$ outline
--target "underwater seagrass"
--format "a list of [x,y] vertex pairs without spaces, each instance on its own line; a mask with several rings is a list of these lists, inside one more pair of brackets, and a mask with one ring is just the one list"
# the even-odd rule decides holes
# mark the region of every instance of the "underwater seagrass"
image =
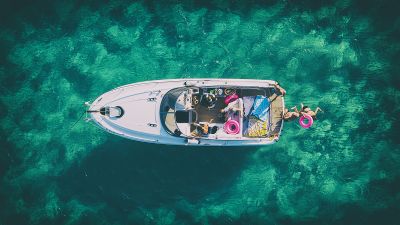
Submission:
[[[114,1],[43,1],[36,3],[25,1],[1,1],[0,8],[3,18],[0,22],[0,129],[1,133],[0,168],[0,224],[305,224],[396,224],[400,219],[400,151],[398,134],[400,130],[400,32],[399,3],[395,1],[275,1],[146,1],[130,2]],[[276,145],[257,148],[194,148],[154,145],[125,140],[106,133],[80,118],[84,110],[83,103],[117,86],[147,80],[187,77],[277,79],[287,91],[286,106],[294,106],[303,102],[313,108],[319,106],[324,110],[310,129],[302,129],[297,122],[285,123],[282,138]]]

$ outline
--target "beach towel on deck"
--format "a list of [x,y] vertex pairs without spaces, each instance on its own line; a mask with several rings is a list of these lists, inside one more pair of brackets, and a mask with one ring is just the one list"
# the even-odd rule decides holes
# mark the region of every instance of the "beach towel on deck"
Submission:
[[254,101],[253,108],[251,115],[253,115],[260,119],[260,120],[265,121],[267,120],[270,104],[268,100],[265,96],[257,95]]
[[255,98],[255,96],[244,96],[243,98],[244,112],[244,116],[246,116],[246,117],[250,115],[250,112],[253,106]]
[[249,116],[249,117],[247,120],[244,131],[244,135],[250,137],[265,137],[268,133],[268,119],[267,121],[263,121],[254,116]]

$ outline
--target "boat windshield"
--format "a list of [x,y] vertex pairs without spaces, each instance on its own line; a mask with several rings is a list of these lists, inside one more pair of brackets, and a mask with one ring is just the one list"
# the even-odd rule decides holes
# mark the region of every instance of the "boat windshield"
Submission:
[[[167,132],[172,135],[176,136],[180,136],[183,134],[182,133],[177,125],[177,119],[181,120],[181,118],[183,118],[186,111],[182,111],[177,108],[180,108],[176,106],[178,99],[182,94],[183,93],[189,90],[189,88],[187,87],[183,87],[179,88],[176,88],[171,90],[165,94],[161,103],[160,108],[160,116],[162,125]],[[177,115],[179,118],[175,119]]]

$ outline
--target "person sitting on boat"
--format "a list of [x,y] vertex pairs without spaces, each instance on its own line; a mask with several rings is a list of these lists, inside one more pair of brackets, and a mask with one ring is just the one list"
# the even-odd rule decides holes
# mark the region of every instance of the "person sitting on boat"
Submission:
[[200,136],[207,135],[209,131],[209,125],[208,123],[200,124],[194,123],[192,124],[196,127],[195,128],[191,133],[191,135],[197,137],[195,136]]
[[301,109],[302,110],[298,111],[296,106],[294,107],[295,111],[299,113],[301,115],[306,114],[310,115],[313,119],[316,119],[316,116],[318,112],[319,111],[323,112],[321,108],[319,107],[316,108],[315,111],[312,111],[310,107],[302,105],[304,104],[302,102],[301,104]]
[[215,107],[216,101],[217,99],[215,95],[213,94],[207,93],[203,95],[201,100],[201,104],[206,107],[210,109],[214,107]]
[[242,118],[243,114],[243,102],[241,98],[239,98],[234,101],[230,102],[226,107],[220,110],[221,113],[226,113],[230,111],[236,112],[240,112],[239,113]]
[[292,112],[290,111],[286,108],[284,109],[283,118],[286,121],[291,121],[299,117],[300,115],[300,114],[297,110],[296,106],[291,108],[291,109],[295,109],[296,107],[296,111]]
[[197,137],[210,134],[210,133],[213,134],[216,132],[217,127],[212,127],[211,129],[209,125],[213,120],[212,118],[209,122],[205,122],[200,124],[196,123],[194,123],[192,124],[196,127],[195,128],[191,133],[191,135]]
[[273,84],[275,88],[276,91],[278,91],[277,95],[279,93],[283,98],[286,94],[286,90],[281,87],[277,81],[275,84]]

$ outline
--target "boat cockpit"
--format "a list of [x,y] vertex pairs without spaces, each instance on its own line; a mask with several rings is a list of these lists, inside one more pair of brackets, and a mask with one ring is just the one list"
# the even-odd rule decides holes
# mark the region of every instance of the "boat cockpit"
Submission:
[[164,96],[160,106],[160,112],[161,124],[170,135],[191,138],[226,139],[237,139],[246,138],[265,137],[269,136],[273,133],[271,129],[271,104],[268,98],[273,90],[272,88],[261,88],[257,87],[251,88],[243,88],[217,87],[182,87],[173,89],[167,92]]

